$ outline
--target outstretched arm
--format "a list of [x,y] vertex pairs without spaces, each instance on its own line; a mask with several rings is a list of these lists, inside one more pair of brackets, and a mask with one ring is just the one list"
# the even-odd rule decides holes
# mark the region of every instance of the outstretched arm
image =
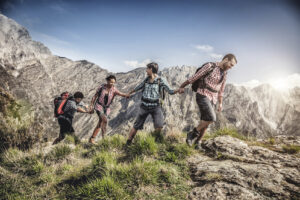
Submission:
[[126,94],[121,92],[118,92],[117,95],[120,96],[128,98],[130,97],[130,94]]
[[182,84],[180,87],[180,91],[183,91],[183,88],[190,84],[191,84],[209,72],[209,70],[211,70],[213,66],[211,63],[208,63],[204,65],[201,69],[196,72],[198,73],[196,73],[183,83]]
[[171,89],[166,80],[165,79],[161,79],[161,87],[165,88],[168,93],[172,95],[178,93],[179,91],[179,89],[175,90]]
[[128,93],[129,96],[134,93],[144,88],[145,87],[145,83],[147,79],[147,78],[132,90]]
[[86,113],[87,113],[89,112],[80,107],[78,107],[77,110],[77,112]]
[[181,84],[180,88],[182,89],[188,85],[190,84],[189,80],[186,80],[185,82]]

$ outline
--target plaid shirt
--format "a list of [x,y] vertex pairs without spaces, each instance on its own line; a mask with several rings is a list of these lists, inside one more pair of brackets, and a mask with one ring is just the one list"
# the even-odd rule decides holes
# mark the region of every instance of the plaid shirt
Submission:
[[[211,88],[220,92],[216,93],[215,93],[207,89],[203,88],[204,89],[198,88],[197,93],[198,93],[205,96],[209,98],[209,100],[216,104],[218,96],[223,96],[225,85],[225,84],[227,77],[227,72],[223,72],[219,66],[219,64],[217,61],[216,65],[217,65],[210,75],[205,78],[205,83]],[[213,65],[212,63],[208,63],[202,67],[198,72],[188,79],[188,80],[190,84],[194,82],[206,74],[212,69]],[[220,82],[222,75],[222,73],[224,77],[221,83]]]
[[[151,107],[155,107],[159,105],[158,100],[159,102],[160,95],[158,83],[158,79],[160,78],[160,89],[165,89],[170,95],[174,94],[174,90],[170,88],[167,82],[164,78],[156,77],[153,82],[154,83],[149,83],[148,78],[149,80],[148,76],[144,81],[139,84],[134,90],[136,92],[142,89],[143,89],[142,96],[142,105],[143,105],[149,108]],[[151,101],[153,102],[148,102]]]
[[119,90],[115,87],[113,87],[108,91],[108,100],[106,105],[104,105],[104,100],[105,94],[107,94],[105,91],[108,90],[106,86],[106,84],[102,84],[97,90],[97,92],[98,94],[102,87],[102,91],[98,99],[95,104],[95,108],[94,109],[101,112],[102,110],[103,112],[103,106],[107,107],[106,108],[106,113],[108,116],[110,112],[110,108],[109,107],[112,101],[115,96],[120,94]]

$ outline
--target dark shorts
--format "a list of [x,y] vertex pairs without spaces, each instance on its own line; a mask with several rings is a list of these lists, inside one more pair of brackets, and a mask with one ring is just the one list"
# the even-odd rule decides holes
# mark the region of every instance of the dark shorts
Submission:
[[100,121],[101,119],[102,114],[103,115],[107,118],[108,117],[106,111],[106,109],[104,109],[101,111],[96,110],[96,112],[99,118]]
[[196,95],[196,101],[199,107],[201,115],[201,120],[206,121],[216,121],[216,114],[212,105],[211,101],[205,96],[198,93]]
[[65,137],[67,133],[74,133],[74,130],[72,126],[72,119],[68,118],[61,116],[63,117],[58,117],[58,121],[60,128],[60,136],[58,137],[63,138]]
[[162,128],[164,123],[164,119],[161,107],[159,106],[149,109],[148,109],[143,106],[141,106],[140,109],[138,116],[134,124],[134,128],[137,130],[139,130],[143,129],[143,126],[149,114],[152,116],[154,124],[154,128]]

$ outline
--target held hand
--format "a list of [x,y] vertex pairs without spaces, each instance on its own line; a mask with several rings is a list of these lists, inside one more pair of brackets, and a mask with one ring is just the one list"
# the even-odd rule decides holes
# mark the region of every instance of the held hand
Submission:
[[130,98],[131,95],[128,93],[129,94],[125,94],[125,96],[127,99]]
[[94,110],[92,106],[90,106],[89,113],[89,114],[93,114],[94,112]]
[[179,88],[178,91],[179,89],[179,94],[185,93],[184,92],[184,88]]

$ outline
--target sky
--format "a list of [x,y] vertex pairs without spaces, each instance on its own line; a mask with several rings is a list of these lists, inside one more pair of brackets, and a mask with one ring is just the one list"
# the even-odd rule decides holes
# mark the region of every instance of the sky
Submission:
[[185,65],[190,66],[201,66],[204,62],[215,61],[220,61],[226,53],[232,53],[236,55],[238,63],[229,73],[228,80],[234,83],[241,83],[255,80],[260,81],[273,80],[300,75],[300,9],[298,1],[278,0],[208,0],[150,0],[88,0],[2,0],[0,4],[0,12],[28,29],[33,40],[39,41],[49,48],[53,54],[69,58],[73,60],[88,60],[111,72],[126,72],[138,67],[144,67],[149,62],[153,61],[158,62],[160,68]]

